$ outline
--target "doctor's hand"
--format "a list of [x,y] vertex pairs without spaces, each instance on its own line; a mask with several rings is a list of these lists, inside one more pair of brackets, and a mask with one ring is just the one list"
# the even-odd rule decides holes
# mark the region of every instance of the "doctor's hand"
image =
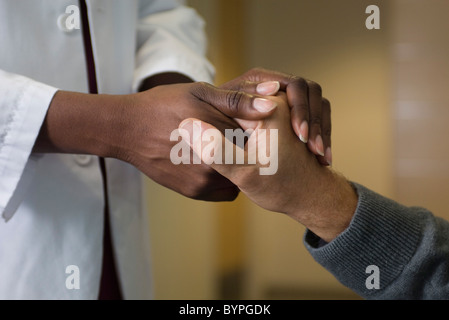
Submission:
[[[222,85],[221,88],[235,90],[243,90],[252,93],[257,93],[263,95],[272,95],[273,87],[280,84],[280,90],[286,93],[288,103],[291,113],[291,124],[295,133],[308,147],[311,152],[315,154],[322,165],[332,165],[331,138],[331,113],[329,101],[322,96],[322,90],[320,85],[315,82],[301,77],[261,68],[253,68],[241,76]],[[256,87],[254,84],[259,84],[264,83]],[[268,81],[272,81],[271,85]]]
[[[328,167],[322,166],[315,157],[297,137],[290,125],[290,112],[285,95],[269,98],[279,105],[271,116],[259,121],[240,121],[241,125],[246,129],[253,129],[243,149],[237,146],[225,137],[211,124],[193,118],[185,119],[179,127],[189,133],[186,138],[193,151],[207,164],[238,186],[243,193],[256,204],[267,210],[284,213],[302,224],[326,241],[330,241],[347,228],[355,211],[357,202],[357,195],[347,180]],[[237,159],[238,151],[244,154],[238,165]],[[264,156],[260,157],[260,149]],[[266,156],[270,160],[268,164]]]
[[[171,134],[177,129],[180,122],[187,117],[195,117],[214,124],[214,126],[223,131],[227,128],[239,128],[239,125],[231,118],[260,119],[267,116],[274,111],[275,104],[269,100],[245,93],[219,89],[205,83],[190,83],[159,86],[135,96],[135,100],[128,112],[135,112],[137,116],[132,125],[124,124],[122,130],[118,130],[122,137],[122,145],[118,150],[117,157],[135,165],[139,169],[155,181],[190,198],[213,201],[234,200],[237,196],[239,190],[234,184],[214,170],[205,165],[186,166],[173,164],[170,155],[173,147],[179,141],[170,141]],[[193,153],[189,162],[193,163]]]
[[263,118],[274,112],[275,104],[270,100],[247,93],[220,89],[205,83],[187,83],[183,84],[163,85],[136,94],[124,95],[94,95],[63,91],[57,92],[51,104],[33,152],[52,152],[96,155],[102,157],[114,158],[130,163],[156,182],[190,198],[212,201],[230,201],[237,197],[239,190],[233,183],[208,166],[204,165],[186,166],[173,164],[170,157],[171,150],[178,141],[170,141],[171,134],[183,119],[191,117],[202,119],[220,129],[240,127],[232,118],[255,120]]

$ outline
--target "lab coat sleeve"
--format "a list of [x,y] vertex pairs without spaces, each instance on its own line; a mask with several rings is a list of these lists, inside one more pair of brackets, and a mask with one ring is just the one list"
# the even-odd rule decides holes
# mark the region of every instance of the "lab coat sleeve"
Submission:
[[[140,7],[137,40],[136,67],[134,77],[133,88],[135,92],[143,80],[152,75],[164,72],[177,72],[185,75],[196,81],[204,81],[212,83],[215,71],[213,67],[206,57],[207,39],[205,31],[205,22],[194,9],[186,6],[180,1],[140,1]],[[163,8],[160,7],[163,2]]]
[[25,77],[0,70],[0,185],[0,213],[3,219],[7,221],[11,218],[22,199],[26,185],[32,175],[33,159],[30,159],[31,153],[42,124],[45,118],[48,107],[57,89]]

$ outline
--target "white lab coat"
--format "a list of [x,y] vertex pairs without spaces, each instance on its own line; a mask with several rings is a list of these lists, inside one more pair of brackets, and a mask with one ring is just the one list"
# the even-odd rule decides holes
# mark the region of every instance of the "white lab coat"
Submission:
[[[98,298],[102,257],[103,219],[103,190],[98,158],[92,156],[72,155],[35,155],[31,151],[51,100],[57,89],[88,92],[82,30],[67,30],[59,19],[69,5],[79,5],[77,0],[0,0],[0,217],[0,299],[94,299]],[[87,0],[89,18],[99,93],[127,94],[135,91],[141,81],[150,75],[166,71],[182,72],[197,81],[212,81],[213,69],[205,57],[205,38],[203,21],[194,10],[173,0]],[[117,160],[106,159],[108,181],[112,239],[122,291],[126,299],[152,299],[147,212],[143,204],[141,174],[133,167]],[[79,289],[75,289],[78,272],[68,266],[76,266],[79,271]]]

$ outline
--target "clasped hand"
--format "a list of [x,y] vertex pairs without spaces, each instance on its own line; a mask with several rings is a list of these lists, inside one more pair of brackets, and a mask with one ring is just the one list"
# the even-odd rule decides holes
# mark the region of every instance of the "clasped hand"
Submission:
[[[273,100],[265,98],[283,92],[285,103],[288,107],[288,126],[293,134],[296,144],[306,146],[322,165],[328,165],[332,162],[331,149],[331,127],[329,102],[322,97],[321,87],[314,82],[298,77],[273,71],[258,68],[251,70],[239,77],[217,88],[205,83],[194,83],[159,86],[142,93],[135,104],[135,108],[147,108],[148,102],[152,107],[148,110],[151,114],[141,118],[135,125],[136,128],[145,128],[142,136],[151,137],[151,141],[140,139],[125,139],[133,144],[128,145],[126,155],[121,157],[135,166],[156,182],[190,198],[211,201],[231,201],[237,197],[239,190],[236,184],[206,164],[184,165],[174,165],[168,155],[176,142],[168,142],[171,133],[184,119],[193,118],[209,123],[224,133],[225,129],[246,128],[251,121],[258,121],[270,117],[275,111]],[[139,122],[152,119],[150,126]]]

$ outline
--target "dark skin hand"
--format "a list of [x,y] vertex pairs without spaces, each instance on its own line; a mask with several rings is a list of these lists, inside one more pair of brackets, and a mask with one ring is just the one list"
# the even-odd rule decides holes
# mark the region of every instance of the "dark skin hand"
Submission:
[[[278,89],[286,91],[294,102],[307,94],[306,88],[296,84],[299,78],[262,69],[253,69],[242,76],[218,88],[205,83],[192,83],[191,79],[178,73],[164,73],[148,78],[140,87],[140,93],[127,95],[95,95],[63,91],[57,92],[50,106],[33,151],[37,153],[71,153],[88,154],[119,159],[131,164],[156,182],[189,198],[211,201],[233,201],[237,196],[240,190],[226,178],[204,164],[187,166],[174,165],[170,159],[170,151],[177,142],[171,142],[169,138],[172,131],[178,128],[179,123],[186,118],[198,118],[213,124],[220,130],[240,128],[240,124],[233,119],[259,120],[268,116],[275,110],[261,112],[253,106],[258,94],[267,95],[277,94]],[[294,104],[291,109],[293,128],[299,127],[298,125],[308,113],[297,113],[298,105]],[[277,87],[269,83],[261,88],[260,83],[267,80],[280,81]],[[263,107],[268,100],[262,100]],[[329,130],[330,134],[330,110],[329,112]],[[325,146],[330,146],[330,136],[328,142]],[[316,149],[311,152],[318,154]]]
[[[194,188],[184,189],[181,193],[192,198],[208,200],[208,201],[217,200],[233,200],[239,195],[239,189],[231,182],[216,171],[204,164],[189,166],[175,166],[171,163],[166,163],[167,157],[160,156],[159,160],[155,161],[154,180],[164,185],[176,185],[180,186],[188,184],[187,181],[195,181]],[[177,73],[163,73],[151,77],[145,80],[139,88],[139,93],[159,86],[180,83],[190,83],[194,81],[185,75]],[[234,128],[239,127],[236,123],[230,119],[226,119],[220,116],[220,121],[226,121],[225,125]],[[174,144],[172,141],[166,141],[165,145],[167,148],[162,152],[165,156],[169,153]],[[168,126],[163,131],[169,136],[171,131],[175,128]],[[168,179],[172,180],[167,183]]]
[[[290,107],[292,127],[303,142],[307,143],[310,151],[316,155],[319,162],[323,165],[330,165],[332,161],[331,146],[331,128],[330,105],[328,100],[322,97],[322,89],[318,83],[300,77],[260,68],[254,68],[241,76],[220,86],[220,88],[228,90],[242,91],[252,94],[271,95],[275,94],[280,90],[286,93]],[[225,198],[233,199],[237,196],[239,191],[233,183],[205,164],[186,166],[181,166],[174,171],[172,167],[167,173],[167,167],[171,167],[172,163],[165,163],[166,157],[161,157],[157,171],[155,180],[163,183],[171,172],[176,172],[173,184],[182,184],[186,181],[196,181],[199,188],[193,194],[204,194],[204,191],[215,193],[218,200]],[[178,73],[165,73],[148,78],[140,87],[140,91],[144,91],[160,85],[175,83],[190,83],[191,79]],[[217,128],[221,130],[237,128],[241,125],[231,120],[218,117]],[[165,144],[170,148],[164,151],[165,156],[171,149],[174,143]],[[322,141],[316,144],[318,135]],[[169,125],[170,131],[174,129]],[[309,127],[308,123],[313,123]]]
[[[273,111],[261,112],[254,107],[264,105],[264,101],[275,107],[269,100],[259,98],[255,95],[216,88],[210,84],[197,82],[166,85],[160,85],[136,94],[122,95],[88,94],[64,91],[58,91],[53,98],[33,150],[36,153],[57,153],[88,154],[121,160],[131,164],[158,183],[190,198],[211,201],[230,201],[235,199],[239,192],[236,186],[212,169],[202,165],[188,166],[177,166],[170,161],[170,150],[177,143],[169,141],[171,132],[177,129],[180,122],[190,116],[206,119],[221,129],[240,127],[232,118],[259,119],[265,117]],[[173,77],[164,75],[165,81],[173,81]]]

